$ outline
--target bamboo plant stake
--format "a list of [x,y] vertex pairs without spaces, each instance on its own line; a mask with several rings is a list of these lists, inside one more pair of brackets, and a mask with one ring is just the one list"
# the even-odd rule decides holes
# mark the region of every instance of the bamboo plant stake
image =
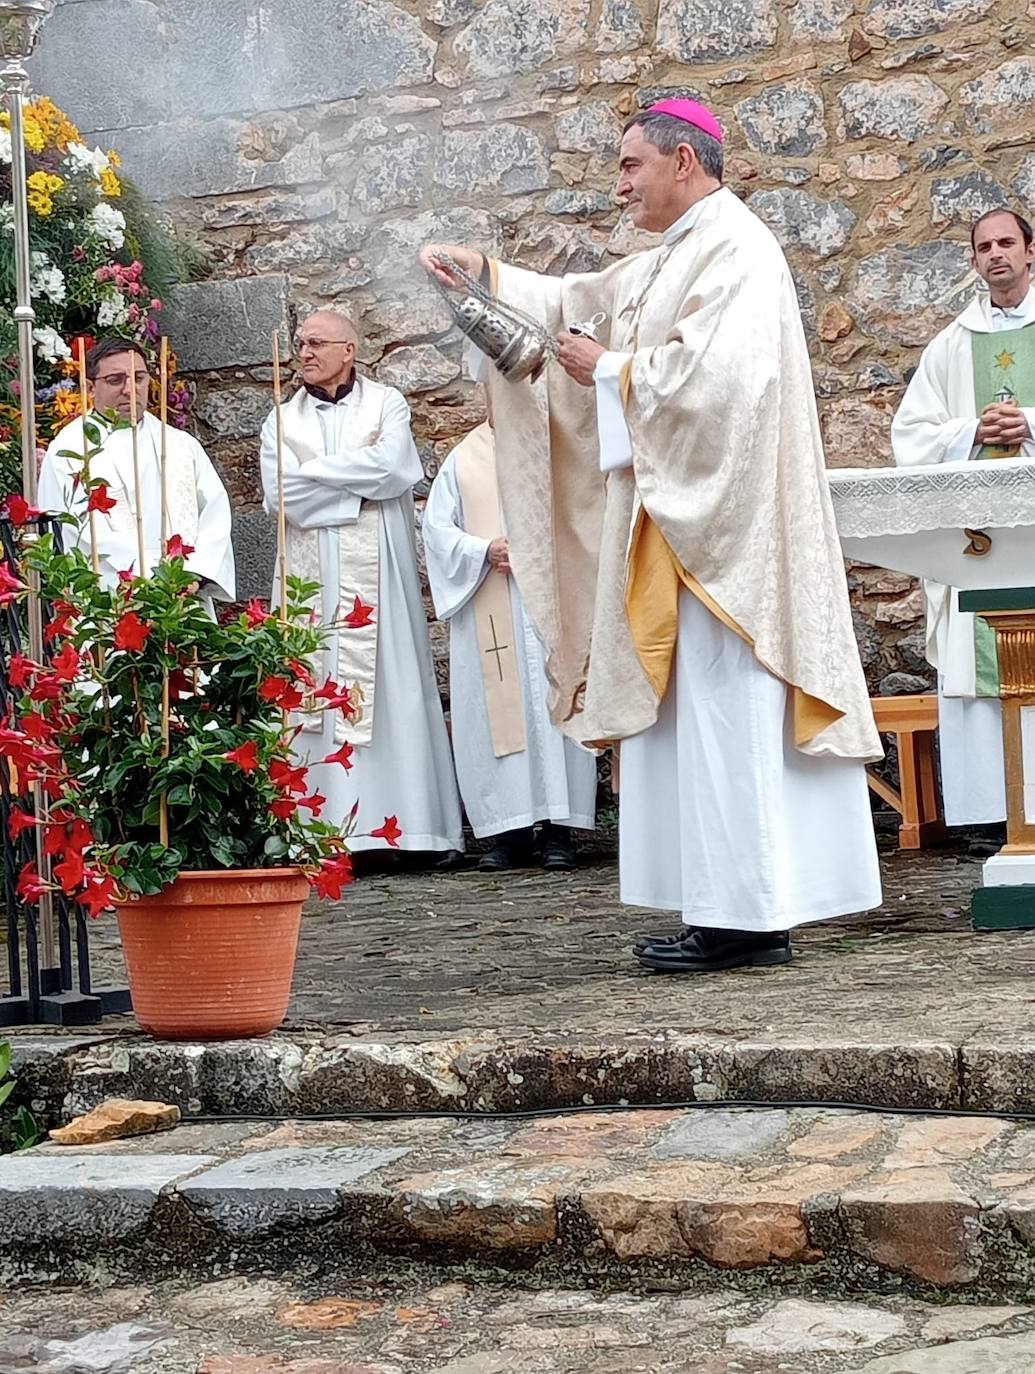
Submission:
[[278,508],[278,566],[280,589],[280,622],[287,622],[287,571],[286,542],[287,536],[283,468],[283,432],[282,397],[280,371],[280,349],[278,332],[274,331],[272,338],[273,380],[276,424],[276,453]]
[[[90,411],[85,351],[81,339],[78,358],[79,374],[80,404],[82,413],[83,433],[83,450],[84,476],[87,472],[89,461],[89,446],[86,433],[86,428]],[[88,516],[91,547],[91,564],[94,575],[99,576],[99,555],[96,530],[96,511],[90,510]],[[87,492],[87,500],[91,493]]]
[[[160,459],[161,503],[161,557],[165,556],[171,531],[169,527],[167,474],[168,438],[168,339],[163,335],[160,347],[160,401],[159,406],[161,430]],[[163,670],[161,717],[161,751],[163,759],[168,759],[170,752],[170,674],[167,661]],[[160,843],[166,848],[169,844],[169,815],[167,794],[163,791],[160,797],[159,836]]]
[[138,559],[137,576],[146,577],[144,531],[139,459],[138,412],[137,408],[136,385],[137,358],[135,354],[131,354],[132,361],[131,367],[130,408],[131,434],[138,551]]

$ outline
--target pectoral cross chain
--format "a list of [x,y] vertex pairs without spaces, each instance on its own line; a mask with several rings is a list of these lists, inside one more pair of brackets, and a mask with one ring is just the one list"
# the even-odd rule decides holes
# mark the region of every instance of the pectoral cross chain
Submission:
[[492,647],[485,651],[486,654],[495,654],[496,658],[497,668],[500,682],[504,682],[504,675],[502,667],[502,653],[512,646],[498,643],[494,618],[490,613],[489,619],[492,636]]

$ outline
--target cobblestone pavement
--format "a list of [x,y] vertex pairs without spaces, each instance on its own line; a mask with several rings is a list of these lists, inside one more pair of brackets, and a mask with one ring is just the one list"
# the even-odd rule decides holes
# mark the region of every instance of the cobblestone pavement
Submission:
[[868,1302],[822,1302],[808,1294],[751,1298],[719,1290],[696,1295],[611,1293],[607,1295],[561,1290],[521,1293],[459,1282],[317,1287],[289,1277],[97,1290],[0,1292],[0,1371],[4,1374],[339,1374],[621,1374],[924,1374],[1029,1374],[1035,1366],[1035,1309],[1027,1307],[938,1307],[897,1299]]
[[[888,855],[883,858],[885,905],[868,915],[802,928],[795,937],[795,962],[788,967],[693,977],[661,977],[641,972],[628,953],[633,934],[675,928],[672,916],[622,906],[618,901],[616,864],[608,857],[591,857],[574,874],[380,872],[361,878],[338,905],[314,906],[305,917],[288,1028],[349,1026],[358,1034],[431,1038],[469,1030],[617,1033],[666,1029],[731,1037],[768,1036],[951,1039],[984,1034],[1002,1043],[1030,1031],[1031,976],[1035,969],[1035,932],[974,933],[967,918],[970,893],[980,882],[980,864],[957,850]],[[115,922],[106,917],[93,929],[97,982],[123,978]]]

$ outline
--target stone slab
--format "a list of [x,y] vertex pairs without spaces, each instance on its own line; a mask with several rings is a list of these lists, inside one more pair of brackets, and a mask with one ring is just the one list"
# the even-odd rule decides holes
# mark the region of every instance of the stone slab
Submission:
[[187,371],[207,371],[269,362],[272,358],[272,335],[278,331],[283,357],[287,357],[290,349],[287,314],[288,288],[286,277],[279,274],[261,277],[248,277],[230,281],[218,280],[178,286],[169,294],[162,319],[172,346],[179,355],[182,368]]

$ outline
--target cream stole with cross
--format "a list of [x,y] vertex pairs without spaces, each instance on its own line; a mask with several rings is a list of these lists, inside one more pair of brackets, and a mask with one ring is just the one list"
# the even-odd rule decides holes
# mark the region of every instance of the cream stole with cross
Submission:
[[[379,605],[380,504],[375,501],[363,501],[356,523],[339,528],[338,602],[334,616],[337,644],[337,661],[327,663],[327,673],[349,689],[355,713],[347,719],[338,711],[335,718],[335,738],[361,746],[371,743],[374,711]],[[315,403],[303,387],[283,407],[283,434],[285,447],[295,455],[303,472],[306,463],[325,455],[326,443]],[[340,441],[344,448],[367,447],[370,435],[379,433],[386,387],[357,375],[349,431]],[[287,532],[287,572],[323,585],[319,551],[319,530],[302,530],[289,524]],[[371,623],[355,629],[343,623],[358,596],[364,605],[373,608]],[[300,717],[304,729],[319,730],[322,726],[322,713]]]
[[[508,576],[490,567],[471,603],[474,616],[490,732],[496,758],[524,752],[527,746],[515,634]],[[454,452],[454,464],[463,509],[464,529],[470,534],[489,541],[503,536],[492,429],[486,422],[468,434]]]

